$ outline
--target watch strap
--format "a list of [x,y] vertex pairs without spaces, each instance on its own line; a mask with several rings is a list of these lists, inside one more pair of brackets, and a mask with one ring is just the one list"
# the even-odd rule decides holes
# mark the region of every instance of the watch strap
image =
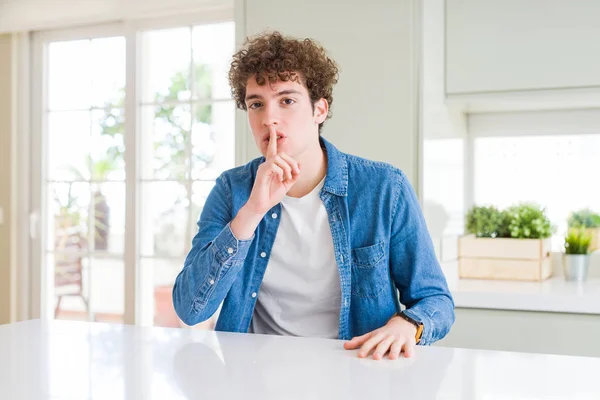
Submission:
[[417,331],[415,337],[416,343],[419,343],[420,339],[421,339],[424,327],[423,323],[419,321],[416,320],[403,312],[399,312],[395,314],[408,322],[414,325],[417,329]]

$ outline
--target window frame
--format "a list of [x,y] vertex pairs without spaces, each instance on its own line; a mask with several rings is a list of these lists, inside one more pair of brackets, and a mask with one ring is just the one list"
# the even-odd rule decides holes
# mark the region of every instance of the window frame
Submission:
[[[471,113],[465,114],[467,126],[465,140],[465,168],[464,172],[465,188],[464,208],[465,212],[475,205],[476,148],[475,143],[476,139],[498,137],[567,136],[596,135],[600,134],[600,108],[575,108],[571,109],[553,109]],[[553,255],[561,253],[553,250]]]
[[[47,120],[48,102],[48,43],[56,41],[87,39],[120,36],[125,37],[126,57],[126,100],[124,105],[126,118],[125,125],[125,162],[127,166],[125,180],[125,241],[123,257],[124,267],[124,324],[148,325],[148,321],[142,321],[141,302],[139,211],[141,184],[139,139],[141,134],[139,125],[141,59],[141,35],[144,31],[165,29],[223,22],[233,22],[235,15],[232,7],[212,7],[197,13],[168,16],[164,18],[150,18],[120,21],[88,26],[35,32],[31,35],[30,56],[31,100],[29,104],[28,117],[21,120],[30,124],[31,146],[22,152],[29,161],[30,170],[27,176],[30,201],[28,215],[30,230],[27,246],[29,250],[28,270],[30,281],[28,293],[23,293],[24,304],[28,304],[28,318],[52,319],[51,305],[45,304],[47,281],[51,268],[45,268],[46,245],[44,238],[46,231],[45,221],[48,211],[42,207],[48,204],[44,188],[47,177],[44,167],[47,163],[46,156],[48,148],[47,138],[48,132]],[[236,110],[234,119],[235,164],[238,165],[246,161],[247,148],[246,129],[240,129],[239,114]],[[235,26],[236,46],[239,40],[240,27]]]

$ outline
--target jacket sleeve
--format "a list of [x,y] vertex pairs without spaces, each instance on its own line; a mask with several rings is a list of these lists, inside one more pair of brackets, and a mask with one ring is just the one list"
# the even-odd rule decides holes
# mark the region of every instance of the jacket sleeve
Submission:
[[418,200],[412,187],[404,174],[400,173],[395,196],[395,207],[392,217],[392,227],[390,247],[390,261],[392,276],[396,286],[400,293],[400,302],[406,306],[405,313],[424,324],[424,330],[419,344],[428,345],[443,338],[449,331],[455,320],[454,303],[448,287],[446,279],[436,257],[432,242]]
[[172,294],[175,311],[181,320],[188,325],[194,325],[211,317],[225,298],[243,265],[254,236],[248,240],[239,240],[235,237],[230,228],[230,223],[233,218],[232,213],[232,204],[230,188],[225,175],[221,175],[217,180],[206,201],[198,221],[198,231],[192,242],[192,247],[185,260],[183,268],[176,278]]

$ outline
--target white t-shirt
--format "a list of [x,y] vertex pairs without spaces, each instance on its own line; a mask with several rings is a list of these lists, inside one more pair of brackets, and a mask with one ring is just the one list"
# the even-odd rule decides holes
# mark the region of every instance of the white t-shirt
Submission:
[[282,201],[281,219],[265,274],[262,282],[249,331],[254,333],[287,335],[307,337],[338,338],[341,295],[339,272],[335,259],[332,236],[325,207],[319,196],[320,191],[324,183],[324,179],[313,191],[301,198],[285,197]]

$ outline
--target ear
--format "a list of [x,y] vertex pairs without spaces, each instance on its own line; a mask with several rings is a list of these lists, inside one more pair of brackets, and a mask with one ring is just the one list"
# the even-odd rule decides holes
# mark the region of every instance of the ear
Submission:
[[327,100],[323,98],[321,98],[321,99],[314,103],[314,116],[315,122],[317,125],[322,123],[326,120],[328,113],[329,108]]

